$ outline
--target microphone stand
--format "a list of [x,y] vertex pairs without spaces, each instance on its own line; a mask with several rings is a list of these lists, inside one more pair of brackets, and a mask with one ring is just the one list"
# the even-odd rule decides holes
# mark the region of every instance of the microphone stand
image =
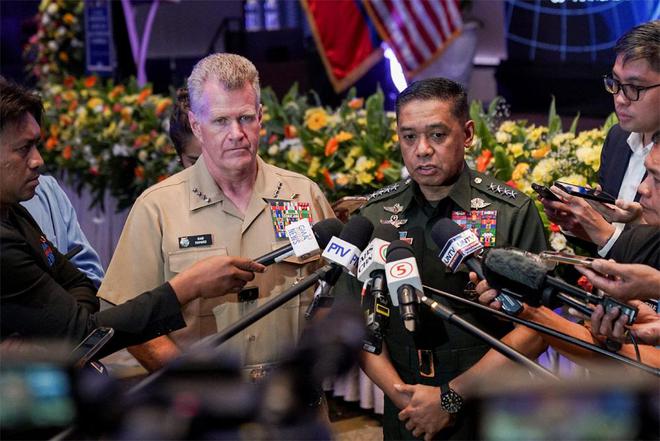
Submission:
[[450,299],[476,308],[487,312],[496,317],[512,322],[526,326],[534,330],[559,339],[584,349],[609,357],[657,376],[660,376],[660,369],[654,368],[614,352],[611,352],[598,346],[560,332],[537,323],[506,314],[483,305],[432,287],[423,284],[424,288]]
[[[312,286],[319,280],[325,280],[336,266],[332,265],[325,265],[312,273],[276,297],[257,308],[234,323],[228,326],[218,333],[210,335],[204,338],[192,345],[189,352],[192,352],[209,348],[213,351],[217,351],[217,347],[252,324]],[[129,394],[137,393],[158,379],[168,368],[166,367],[153,373],[137,384],[129,390]]]
[[529,370],[544,378],[559,381],[559,378],[543,367],[537,364],[521,353],[502,342],[466,320],[458,316],[449,308],[424,295],[419,296],[420,301],[430,308],[436,315],[449,322],[459,327],[467,332],[484,341],[490,346],[508,358],[523,365]]

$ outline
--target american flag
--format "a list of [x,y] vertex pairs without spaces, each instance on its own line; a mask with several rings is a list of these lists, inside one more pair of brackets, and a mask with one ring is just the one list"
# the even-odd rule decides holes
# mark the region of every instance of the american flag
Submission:
[[437,58],[442,52],[448,43],[460,34],[463,24],[458,0],[363,0],[367,12],[382,39],[388,43],[395,54],[404,71],[406,77],[410,78]]

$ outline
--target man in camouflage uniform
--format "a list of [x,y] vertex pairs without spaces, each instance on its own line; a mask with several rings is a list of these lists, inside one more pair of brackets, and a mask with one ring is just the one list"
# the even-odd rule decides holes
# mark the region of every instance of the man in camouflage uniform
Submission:
[[[464,150],[471,145],[475,124],[469,119],[466,92],[460,85],[446,79],[428,79],[411,84],[397,99],[397,125],[403,159],[411,177],[376,192],[359,212],[375,223],[389,223],[398,228],[401,237],[411,240],[423,283],[461,296],[469,281],[467,268],[451,274],[438,259],[439,250],[429,234],[438,219],[447,217],[475,229],[486,246],[513,246],[535,252],[545,249],[545,239],[541,221],[533,202],[523,194],[499,181],[470,169],[464,162]],[[364,353],[362,364],[364,370],[385,393],[384,439],[442,438],[464,439],[476,437],[476,424],[466,420],[465,414],[441,403],[441,387],[444,397],[469,396],[472,379],[489,371],[509,365],[510,361],[476,338],[434,316],[425,306],[419,306],[419,325],[414,335],[404,328],[397,308],[390,308],[389,328],[384,331],[383,352],[379,355]],[[524,327],[516,329],[477,310],[435,297],[440,302],[450,306],[456,313],[530,356],[537,356],[543,349],[543,342]],[[337,292],[360,293],[360,287],[355,280],[344,277],[338,284]]]

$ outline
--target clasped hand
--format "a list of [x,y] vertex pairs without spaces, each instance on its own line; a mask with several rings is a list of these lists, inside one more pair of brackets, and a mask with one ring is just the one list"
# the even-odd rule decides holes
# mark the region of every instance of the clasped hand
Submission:
[[440,401],[440,388],[436,387],[418,384],[414,385],[402,384],[395,384],[394,386],[397,391],[401,393],[408,394],[410,398],[408,405],[398,414],[399,420],[405,422],[405,427],[416,437],[424,436],[424,441],[429,441],[441,430],[454,424],[453,416],[441,409]]

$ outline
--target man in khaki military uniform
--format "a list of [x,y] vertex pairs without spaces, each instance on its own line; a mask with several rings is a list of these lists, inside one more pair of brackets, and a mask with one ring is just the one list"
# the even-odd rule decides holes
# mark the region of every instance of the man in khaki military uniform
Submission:
[[[306,177],[267,164],[257,156],[261,114],[258,74],[253,64],[243,57],[231,54],[214,54],[203,59],[195,67],[188,81],[191,105],[189,116],[193,132],[202,144],[202,155],[193,166],[148,189],[138,198],[128,218],[98,296],[114,303],[121,303],[169,279],[202,258],[214,255],[235,255],[256,258],[289,243],[274,218],[288,214],[290,221],[309,216],[315,222],[333,216],[332,209],[318,186]],[[259,274],[239,293],[194,302],[183,308],[187,328],[128,349],[148,370],[157,369],[184,350],[193,342],[224,328],[312,272],[317,266],[317,257],[304,262],[292,257],[269,268],[264,274]],[[220,348],[240,357],[249,374],[255,379],[261,377],[271,364],[281,360],[282,352],[296,343],[303,326],[305,307],[311,299],[311,293],[307,292],[284,305],[223,344]]]
[[[397,228],[401,237],[411,241],[423,283],[462,296],[469,281],[467,268],[451,274],[437,258],[440,251],[431,237],[431,229],[440,218],[448,218],[476,230],[485,246],[513,246],[533,251],[545,250],[543,227],[533,202],[516,190],[493,178],[469,169],[464,160],[464,150],[471,145],[475,124],[469,119],[466,92],[459,84],[443,79],[427,79],[412,84],[397,98],[397,126],[403,160],[410,173],[410,178],[375,192],[360,212],[374,223],[389,223]],[[384,331],[383,351],[379,356],[363,352],[362,366],[366,373],[385,393],[383,432],[385,439],[432,439],[472,439],[476,437],[476,422],[468,420],[455,396],[468,397],[473,379],[512,363],[480,340],[435,316],[425,306],[420,306],[418,314],[420,325],[413,335],[404,328],[398,308],[391,307],[388,327]],[[463,305],[450,302],[436,296],[438,302],[448,305],[460,316],[494,334],[527,355],[536,356],[544,349],[543,341],[525,328],[512,329],[507,324]],[[334,289],[338,296],[347,292],[359,296],[361,285],[344,276]]]

